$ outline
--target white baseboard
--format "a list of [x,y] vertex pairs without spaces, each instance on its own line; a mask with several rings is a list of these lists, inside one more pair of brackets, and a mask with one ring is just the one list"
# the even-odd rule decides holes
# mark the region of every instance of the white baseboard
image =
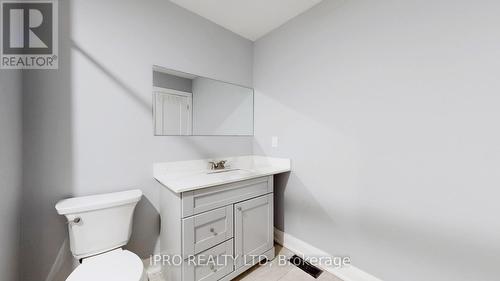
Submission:
[[[75,261],[71,254],[69,242],[69,238],[66,238],[60,247],[57,255],[45,280],[46,281],[57,281],[65,279],[64,273],[66,268],[64,267],[72,267],[71,263]],[[73,264],[73,268],[75,267]]]
[[165,280],[162,275],[161,265],[155,265],[151,260],[151,258],[147,258],[142,260],[143,262],[144,268],[149,281],[165,281]]
[[[328,257],[333,256],[299,239],[289,234],[283,232],[275,228],[274,233],[274,240],[279,244],[299,255],[305,256]],[[342,267],[324,266],[318,265],[322,269],[333,274],[344,281],[383,281],[371,275],[352,265]]]

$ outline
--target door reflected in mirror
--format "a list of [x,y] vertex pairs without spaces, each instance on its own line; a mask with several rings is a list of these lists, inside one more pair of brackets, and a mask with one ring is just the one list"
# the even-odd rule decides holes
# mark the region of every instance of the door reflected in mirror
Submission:
[[159,67],[153,66],[153,97],[154,131],[155,135],[188,135],[227,136],[253,136],[254,124],[254,91],[250,88],[230,83]]

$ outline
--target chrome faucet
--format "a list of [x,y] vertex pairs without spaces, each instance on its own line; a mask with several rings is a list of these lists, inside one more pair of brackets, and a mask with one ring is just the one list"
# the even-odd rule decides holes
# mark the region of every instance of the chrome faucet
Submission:
[[212,170],[221,170],[226,168],[225,165],[227,161],[228,160],[220,160],[222,161],[214,162],[216,161],[211,161],[209,162],[211,171]]

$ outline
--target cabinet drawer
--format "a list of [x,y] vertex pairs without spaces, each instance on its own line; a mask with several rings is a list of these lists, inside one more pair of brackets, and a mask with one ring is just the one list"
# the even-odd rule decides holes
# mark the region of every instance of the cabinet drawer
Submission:
[[273,191],[273,176],[267,176],[238,182],[192,191],[182,193],[182,217],[185,217],[203,212],[231,204],[265,194],[269,193]]
[[182,221],[183,241],[183,257],[186,258],[190,255],[197,254],[229,239],[233,237],[233,208],[231,205],[217,209],[183,219]]
[[234,270],[233,251],[233,239],[232,239],[198,254],[192,259],[185,260],[183,264],[183,280],[202,281],[214,281],[220,279]]

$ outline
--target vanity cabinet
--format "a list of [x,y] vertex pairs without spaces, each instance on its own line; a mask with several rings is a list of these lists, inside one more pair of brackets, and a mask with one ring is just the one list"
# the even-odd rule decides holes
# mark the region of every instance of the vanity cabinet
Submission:
[[[273,175],[258,178],[234,182],[180,193],[176,193],[167,188],[161,188],[161,237],[161,253],[164,260],[162,266],[163,273],[166,280],[199,281],[231,280],[263,259],[274,259],[273,229]],[[174,262],[176,258],[183,260],[182,265]],[[210,258],[210,262],[203,262]]]

